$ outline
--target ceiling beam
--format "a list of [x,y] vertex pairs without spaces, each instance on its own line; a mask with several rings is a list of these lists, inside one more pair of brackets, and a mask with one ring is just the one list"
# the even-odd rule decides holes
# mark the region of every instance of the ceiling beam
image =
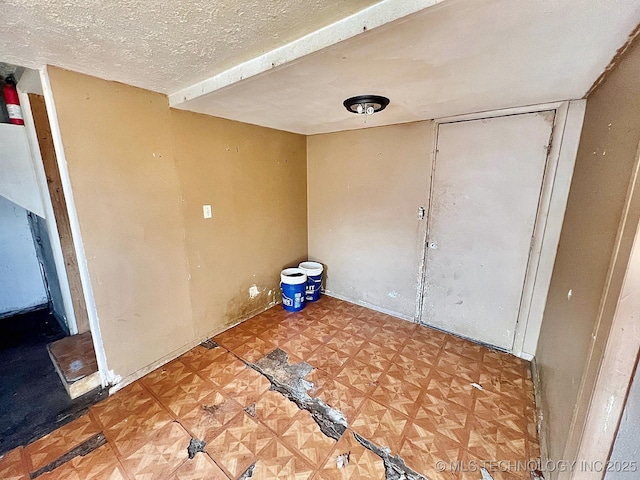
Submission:
[[285,45],[229,69],[193,85],[180,90],[168,95],[170,106],[177,107],[183,103],[208,94],[240,81],[257,75],[333,45],[362,33],[443,2],[445,0],[384,0],[379,3],[313,32]]

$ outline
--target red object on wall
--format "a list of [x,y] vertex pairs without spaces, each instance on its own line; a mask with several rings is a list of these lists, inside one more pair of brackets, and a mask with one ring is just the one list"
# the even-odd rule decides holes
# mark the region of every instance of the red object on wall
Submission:
[[7,108],[11,124],[24,125],[24,122],[20,105],[14,77],[11,75],[6,78],[3,90],[3,95]]

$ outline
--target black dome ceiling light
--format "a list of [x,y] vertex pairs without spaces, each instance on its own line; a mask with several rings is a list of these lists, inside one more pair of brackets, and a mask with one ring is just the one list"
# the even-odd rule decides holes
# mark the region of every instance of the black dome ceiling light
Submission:
[[384,110],[390,102],[389,99],[383,96],[375,95],[359,95],[347,99],[342,103],[349,112],[357,114],[369,115]]

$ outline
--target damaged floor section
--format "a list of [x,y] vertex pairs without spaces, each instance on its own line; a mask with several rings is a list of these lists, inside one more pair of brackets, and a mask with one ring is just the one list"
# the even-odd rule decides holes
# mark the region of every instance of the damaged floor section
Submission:
[[[307,391],[314,389],[314,384],[305,380],[306,376],[312,372],[313,367],[305,362],[293,364],[289,363],[288,354],[279,347],[255,363],[248,363],[249,367],[264,375],[271,382],[271,389],[278,392],[297,405],[299,409],[308,411],[323,433],[334,440],[339,440],[349,427],[343,413],[328,405],[319,397],[312,398]],[[385,468],[385,480],[427,480],[423,476],[409,468],[399,456],[392,456],[389,447],[381,447],[354,432],[354,437],[361,445],[381,458]],[[336,455],[336,469],[348,469],[351,451]]]
[[451,336],[325,296],[299,313],[288,314],[278,306],[227,331],[91,407],[86,415],[27,446],[14,449],[0,459],[0,478],[20,480],[29,478],[50,479],[223,479],[416,479],[423,475],[429,479],[530,479],[530,472],[522,466],[533,465],[539,456],[533,390],[527,362]]
[[329,406],[321,399],[317,397],[312,398],[307,391],[315,388],[313,384],[304,379],[314,368],[305,362],[294,364],[289,363],[288,354],[284,351],[277,348],[254,364],[248,363],[249,367],[264,375],[271,382],[271,389],[280,393],[297,405],[299,409],[308,411],[323,433],[334,440],[339,440],[347,427],[346,419],[341,412]]

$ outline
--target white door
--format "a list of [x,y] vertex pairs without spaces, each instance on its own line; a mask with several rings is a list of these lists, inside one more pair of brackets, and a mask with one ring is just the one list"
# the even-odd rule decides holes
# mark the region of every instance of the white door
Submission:
[[512,349],[547,157],[555,111],[533,113],[441,124],[438,130],[436,159],[432,180],[427,246],[422,322],[443,330],[508,350]]

